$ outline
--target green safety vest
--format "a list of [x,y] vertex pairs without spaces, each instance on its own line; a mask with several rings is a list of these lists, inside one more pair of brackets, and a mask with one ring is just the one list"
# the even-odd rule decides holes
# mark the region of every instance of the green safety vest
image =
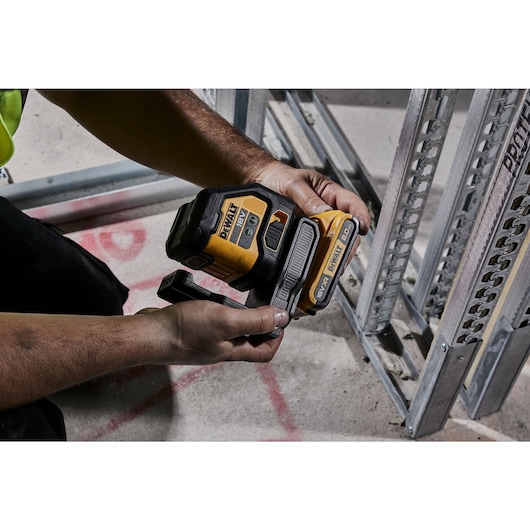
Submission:
[[23,100],[21,90],[0,90],[0,167],[4,166],[12,156],[14,152],[14,145],[12,137],[17,129],[20,122],[23,105]]

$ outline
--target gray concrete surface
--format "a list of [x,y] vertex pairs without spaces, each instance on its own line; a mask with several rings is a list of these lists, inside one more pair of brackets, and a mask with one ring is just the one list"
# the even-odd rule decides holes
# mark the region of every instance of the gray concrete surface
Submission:
[[[52,397],[65,412],[69,440],[129,440],[232,441],[286,440],[297,441],[410,441],[397,412],[337,303],[333,301],[327,309],[315,317],[300,320],[290,325],[280,350],[273,361],[267,365],[225,364],[212,367],[148,367],[110,375]],[[71,228],[69,235],[107,262],[119,278],[131,288],[131,295],[125,311],[131,313],[143,307],[162,305],[155,295],[160,279],[177,267],[165,256],[164,243],[178,206],[188,198],[149,208],[109,215],[95,223],[83,223]],[[23,121],[16,137],[16,154],[7,166],[15,183],[123,160],[121,156],[87,133],[65,113],[31,90]],[[321,95],[348,136],[372,176],[374,183],[382,193],[391,167],[408,98],[407,90],[324,90]],[[530,413],[527,405],[530,368],[526,367],[501,412],[477,421],[470,421],[458,401],[444,430],[421,440],[443,441],[492,440],[530,440]],[[454,134],[448,142],[432,192],[433,202],[439,197],[469,100],[469,92],[464,92],[452,124]],[[420,247],[428,235],[430,218],[428,214],[420,232]]]

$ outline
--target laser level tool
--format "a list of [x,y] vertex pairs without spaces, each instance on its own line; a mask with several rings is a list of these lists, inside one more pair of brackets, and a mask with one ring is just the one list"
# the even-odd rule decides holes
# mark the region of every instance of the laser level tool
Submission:
[[271,305],[287,310],[292,319],[314,314],[328,305],[338,281],[344,270],[359,230],[359,220],[339,210],[328,211],[309,217],[296,215],[296,204],[285,197],[259,184],[202,189],[193,201],[180,207],[166,243],[167,256],[190,269],[203,271],[240,291],[249,291],[245,305],[195,284],[191,272],[178,270],[163,279],[158,291],[159,297],[171,303],[195,299],[210,300],[232,307],[243,308]]

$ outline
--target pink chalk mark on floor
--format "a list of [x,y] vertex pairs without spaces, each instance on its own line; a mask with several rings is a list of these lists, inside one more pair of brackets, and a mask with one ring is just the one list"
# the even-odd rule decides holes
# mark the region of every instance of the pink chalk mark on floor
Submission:
[[268,391],[269,397],[277,415],[279,421],[287,433],[287,441],[302,441],[302,435],[294,423],[289,407],[282,393],[273,368],[272,364],[257,364],[257,370]]
[[118,416],[110,420],[109,422],[83,438],[84,441],[95,441],[115,431],[124,425],[138,418],[149,409],[159,403],[167,399],[170,399],[173,395],[186,388],[203,375],[217,369],[219,369],[220,365],[210,365],[198,368],[187,373],[180,377],[173,383],[162,388],[158,391],[150,396],[145,400]]
[[[152,407],[167,399],[171,399],[173,395],[189,387],[198,379],[222,367],[221,363],[197,368],[183,375],[170,385],[164,387],[141,402],[84,437],[83,441],[96,441],[117,430],[124,425],[139,418]],[[274,409],[280,424],[286,432],[286,438],[271,439],[266,441],[300,441],[304,438],[294,422],[288,405],[282,393],[273,368],[270,364],[257,364],[256,368],[266,388],[271,404]],[[147,370],[140,368],[115,377],[116,384],[127,384],[132,380],[146,374]]]
[[147,232],[143,224],[137,220],[129,221],[97,229],[90,229],[78,234],[73,234],[71,237],[79,243],[85,249],[103,261],[107,261],[111,258],[124,262],[131,261],[137,257],[145,246],[147,236]]

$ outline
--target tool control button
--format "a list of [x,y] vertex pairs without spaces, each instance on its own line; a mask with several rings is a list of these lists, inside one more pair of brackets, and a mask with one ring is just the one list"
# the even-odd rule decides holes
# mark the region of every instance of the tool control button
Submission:
[[277,250],[284,230],[286,225],[278,221],[273,221],[269,226],[266,232],[265,237],[266,246],[273,250]]
[[213,261],[202,256],[194,255],[181,262],[186,266],[192,269],[197,270],[201,269],[205,267]]

